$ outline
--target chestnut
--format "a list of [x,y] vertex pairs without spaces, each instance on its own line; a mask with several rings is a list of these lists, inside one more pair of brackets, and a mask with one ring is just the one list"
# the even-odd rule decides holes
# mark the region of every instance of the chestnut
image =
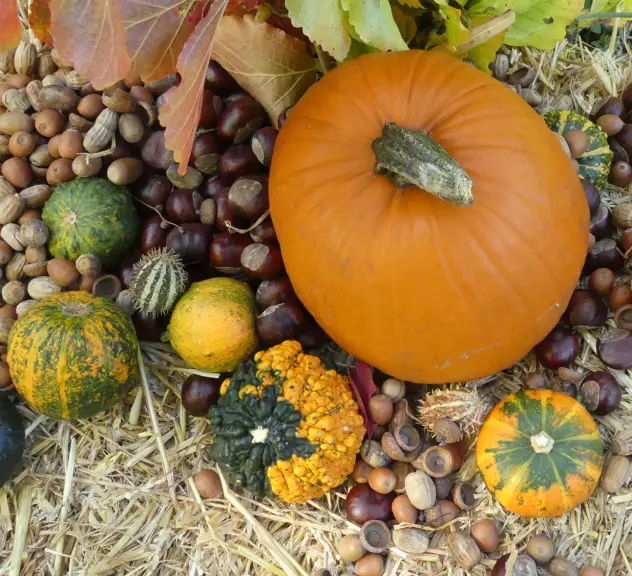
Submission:
[[219,192],[224,190],[228,191],[228,185],[220,175],[215,175],[210,177],[209,177],[200,190],[204,198],[210,198],[214,199]]
[[207,132],[199,135],[195,138],[191,152],[190,163],[195,163],[200,157],[212,154],[216,154],[221,155],[225,149],[224,143],[212,132]]
[[320,327],[312,316],[308,315],[305,318],[303,325],[299,334],[298,339],[304,350],[312,350],[324,344],[327,340],[327,336],[323,329]]
[[304,315],[301,309],[298,305],[290,303],[284,303],[271,306],[263,311],[256,319],[256,325],[258,334],[262,341],[269,345],[275,345],[287,340],[296,338],[303,323],[304,319]]
[[621,160],[617,160],[612,164],[609,175],[609,181],[614,185],[625,189],[632,181],[632,166],[627,162]]
[[263,280],[272,279],[280,273],[283,267],[281,252],[276,248],[259,243],[254,243],[245,248],[241,256],[241,264],[244,270],[249,276]]
[[206,415],[210,407],[218,401],[220,395],[221,379],[205,377],[195,374],[188,377],[183,384],[181,394],[182,405],[189,414],[200,417]]
[[171,190],[172,186],[164,174],[151,174],[138,182],[134,188],[134,195],[143,202],[162,211],[163,210],[168,196]]
[[615,231],[615,226],[614,226],[611,212],[605,204],[600,203],[595,212],[591,215],[590,224],[590,231],[595,237],[597,239],[605,238],[611,236]]
[[229,189],[225,189],[215,194],[216,218],[216,229],[220,232],[229,232],[228,223],[237,228],[243,228],[246,224],[245,220],[238,216],[234,210],[229,200]]
[[207,68],[205,75],[205,88],[212,90],[216,94],[222,97],[225,97],[240,90],[240,87],[233,77],[221,67],[221,65],[211,59]]
[[603,371],[597,371],[587,375],[580,389],[580,396],[585,407],[590,411],[598,415],[605,415],[610,413],[617,409],[621,403],[622,391],[620,386],[614,377],[610,373]]
[[170,225],[163,220],[159,215],[154,215],[144,222],[141,235],[141,250],[144,255],[153,249],[163,248],[166,246],[167,238],[169,233]]
[[166,329],[168,321],[168,316],[151,317],[141,312],[137,312],[131,317],[139,340],[143,341],[160,342],[162,334]]
[[632,158],[632,124],[629,123],[624,125],[620,132],[614,137],[615,139],[621,146],[626,152],[629,158]]
[[629,331],[620,329],[614,329],[601,336],[597,341],[597,353],[602,362],[611,368],[618,369],[626,369],[632,367],[632,335]]
[[221,97],[214,93],[212,90],[204,89],[202,95],[202,107],[198,127],[202,129],[212,129],[217,126],[219,117],[222,113],[224,106]]
[[260,218],[269,208],[268,189],[268,179],[267,175],[253,175],[238,178],[229,189],[228,198],[230,206],[235,213],[245,218],[250,222],[254,222]]
[[121,138],[116,138],[116,145],[114,151],[110,154],[103,157],[103,165],[107,168],[115,161],[124,158],[131,158],[136,156],[129,144]]
[[153,168],[165,171],[173,162],[173,152],[166,148],[165,138],[165,134],[164,130],[158,130],[151,133],[143,145],[141,152],[142,159]]
[[617,134],[623,127],[625,123],[623,119],[617,115],[611,114],[606,114],[598,118],[596,122],[599,127],[609,136],[613,136]]
[[219,171],[225,181],[231,183],[240,177],[250,173],[256,173],[264,168],[258,161],[250,146],[241,144],[243,145],[234,145],[228,148],[223,154],[219,163]]
[[358,525],[362,525],[369,520],[377,520],[386,521],[392,518],[392,503],[394,499],[394,494],[379,494],[369,487],[368,484],[357,484],[348,494],[345,501],[345,515],[348,520]]
[[270,166],[277,136],[279,131],[271,127],[264,127],[256,131],[253,136],[251,142],[251,146],[254,153],[260,163],[267,167]]
[[563,316],[564,321],[571,326],[601,326],[605,325],[608,315],[608,309],[602,297],[592,290],[578,289],[573,292],[566,310]]
[[591,216],[594,214],[601,203],[600,193],[594,184],[584,179],[580,180],[582,185],[590,212]]
[[572,381],[564,380],[555,380],[550,387],[551,390],[564,394],[573,398],[577,398],[577,387]]
[[211,228],[201,223],[187,223],[172,229],[169,233],[166,240],[166,247],[180,255],[184,263],[189,263],[205,258],[211,241],[212,235]]
[[242,144],[248,141],[255,132],[262,126],[265,121],[266,115],[261,105],[253,97],[242,97],[235,101],[227,103],[226,107],[217,121],[217,133],[219,137],[228,142],[236,144]]
[[264,310],[271,306],[284,303],[292,303],[297,304],[298,300],[293,288],[289,279],[285,278],[277,278],[279,279],[267,280],[262,281],[256,291],[256,301],[257,305],[260,309]]
[[589,275],[595,270],[599,268],[607,268],[616,272],[623,268],[624,262],[624,258],[619,250],[616,241],[610,238],[604,238],[596,242],[593,247],[587,255],[582,274]]
[[614,319],[616,324],[618,328],[625,330],[632,330],[632,304],[628,304],[621,307],[616,311]]
[[[232,234],[224,232],[217,235],[212,241],[209,248],[209,258],[212,264],[221,272],[231,274],[235,274],[241,272],[241,255],[244,249],[253,242],[247,235],[237,234]],[[266,307],[261,306],[262,309]]]
[[567,366],[573,362],[579,353],[580,345],[579,338],[574,334],[570,328],[558,325],[548,334],[542,342],[535,346],[534,351],[539,362],[545,367],[551,369],[556,369],[563,366]]
[[167,198],[165,208],[167,215],[175,222],[179,224],[199,221],[199,211],[202,201],[202,196],[195,190],[191,190],[175,189]]
[[275,228],[270,217],[268,217],[261,223],[251,230],[250,235],[254,241],[269,244],[271,243],[277,245],[278,241]]
[[615,280],[615,275],[609,268],[600,268],[592,272],[589,279],[589,287],[600,295],[607,295],[613,287]]
[[500,545],[500,532],[496,524],[491,519],[485,518],[475,522],[471,525],[470,532],[472,537],[483,552],[489,553],[494,551]]
[[510,554],[506,554],[499,557],[494,565],[490,574],[490,576],[506,576],[506,563],[510,556]]
[[624,115],[625,111],[624,105],[622,101],[618,98],[614,97],[610,97],[601,105],[593,116],[595,120],[602,116],[612,114],[621,117]]

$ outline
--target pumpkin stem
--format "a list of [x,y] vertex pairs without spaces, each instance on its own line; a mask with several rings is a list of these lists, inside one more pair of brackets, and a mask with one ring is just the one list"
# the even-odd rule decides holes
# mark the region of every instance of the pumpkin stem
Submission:
[[265,442],[268,436],[269,430],[260,426],[255,429],[251,430],[250,429],[250,433],[253,438],[252,443],[261,443]]
[[447,151],[423,130],[415,130],[401,127],[391,122],[385,122],[381,136],[372,142],[372,148],[377,159],[374,169],[377,174],[388,176],[393,180],[397,187],[415,186],[451,204],[465,207],[473,204],[472,180]]
[[536,453],[541,454],[546,454],[550,453],[553,448],[555,442],[553,438],[546,432],[543,431],[531,436],[530,440],[532,448]]

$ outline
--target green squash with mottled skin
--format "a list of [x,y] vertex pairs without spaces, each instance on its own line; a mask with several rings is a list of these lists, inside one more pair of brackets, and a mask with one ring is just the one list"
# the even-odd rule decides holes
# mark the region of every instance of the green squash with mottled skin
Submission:
[[245,283],[229,278],[218,277],[195,283],[183,295],[175,306],[168,329],[172,345],[182,358],[194,368],[212,372],[224,372],[234,370],[240,362],[254,352],[257,346],[257,339],[255,327],[256,317],[255,297],[251,288]]
[[42,218],[50,232],[48,250],[55,257],[65,258],[73,261],[83,254],[91,254],[97,256],[105,268],[115,265],[134,248],[139,235],[140,225],[132,198],[126,188],[115,185],[103,178],[79,178],[63,184],[57,188],[45,205],[42,212]]
[[52,418],[70,420],[89,417],[118,403],[140,380],[138,361],[138,343],[132,323],[113,302],[86,292],[65,292],[50,297],[35,304],[20,315],[10,332],[8,343],[8,362],[12,379],[17,390],[33,409]]
[[576,158],[579,165],[579,176],[601,189],[606,183],[609,175],[613,153],[609,146],[606,134],[595,124],[586,118],[570,110],[557,110],[546,113],[543,117],[551,130],[563,136],[569,132],[577,130],[584,132],[589,137],[589,147],[583,154]]

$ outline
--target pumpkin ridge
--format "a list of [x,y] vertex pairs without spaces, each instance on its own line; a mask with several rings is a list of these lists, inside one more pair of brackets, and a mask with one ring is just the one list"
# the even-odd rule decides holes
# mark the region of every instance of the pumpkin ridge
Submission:
[[553,458],[550,454],[546,454],[546,455],[550,461],[553,472],[556,478],[559,489],[563,499],[567,508],[572,508],[572,499],[562,478],[557,467]]

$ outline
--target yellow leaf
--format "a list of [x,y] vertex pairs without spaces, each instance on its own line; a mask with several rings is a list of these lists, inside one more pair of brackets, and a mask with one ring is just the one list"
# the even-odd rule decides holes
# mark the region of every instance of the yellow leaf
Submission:
[[351,44],[347,15],[343,11],[339,0],[286,0],[286,7],[291,20],[294,26],[302,28],[304,33],[313,41],[334,57],[338,61],[342,61],[347,57]]
[[467,38],[468,32],[466,28],[461,21],[461,10],[460,10],[448,5],[447,0],[437,0],[440,11],[445,20],[446,26],[446,31],[448,42],[448,48],[452,50],[466,38]]
[[414,17],[405,13],[401,9],[394,5],[392,8],[393,16],[403,38],[406,43],[410,42],[415,37],[417,30],[417,25]]
[[276,126],[279,114],[285,109],[294,105],[316,78],[316,64],[307,52],[305,43],[266,23],[258,23],[250,14],[243,17],[233,16],[225,16],[217,29],[212,57],[232,75],[244,90],[248,92],[263,105]]
[[392,50],[407,50],[408,47],[401,34],[394,19],[389,0],[341,0],[342,8],[348,12],[349,22],[363,42],[383,51]]

